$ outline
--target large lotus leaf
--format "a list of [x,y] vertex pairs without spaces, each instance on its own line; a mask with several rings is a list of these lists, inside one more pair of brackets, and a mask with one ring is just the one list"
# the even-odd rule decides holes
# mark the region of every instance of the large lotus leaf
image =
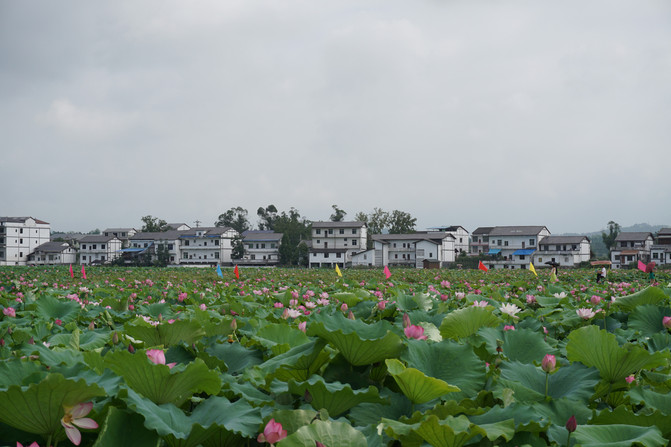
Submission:
[[287,381],[292,379],[298,381],[305,381],[319,370],[329,358],[329,354],[323,350],[326,343],[323,339],[316,339],[316,340],[297,346],[284,353],[269,359],[258,367],[266,377],[266,381],[276,379]]
[[468,337],[474,334],[482,327],[494,327],[499,325],[501,321],[497,316],[492,313],[491,309],[471,306],[454,311],[448,314],[443,320],[440,326],[440,331],[443,338],[458,339]]
[[402,340],[396,333],[392,332],[391,324],[386,321],[381,321],[370,325],[358,320],[350,320],[338,313],[333,316],[323,314],[316,314],[308,329],[308,335],[321,337],[336,347],[349,363],[356,366],[368,365],[385,359],[398,357],[404,348]]
[[[238,343],[215,343],[205,349],[205,353],[215,358],[224,363],[225,367],[221,369],[232,374],[237,374],[254,365],[260,364],[263,360],[263,356],[261,352],[255,349],[249,349]],[[213,365],[206,361],[212,368]]]
[[548,380],[548,395],[554,399],[566,398],[585,401],[591,397],[599,380],[599,372],[576,363],[561,367],[555,372],[549,376],[540,368],[533,365],[516,362],[506,362],[500,365],[501,374],[500,382],[502,386],[513,389],[515,393],[514,398],[521,402],[539,402],[545,400],[545,391],[546,375]]
[[161,437],[171,435],[179,439],[187,439],[192,429],[193,423],[187,415],[178,407],[171,403],[165,403],[158,405],[150,400],[140,395],[131,389],[128,389],[126,399],[128,408],[134,411],[145,419],[144,426],[149,429],[156,431]]
[[326,409],[331,417],[336,417],[353,407],[363,402],[376,403],[386,402],[379,397],[378,389],[372,386],[365,389],[354,390],[349,384],[343,384],[338,382],[330,383],[326,383],[322,377],[314,375],[307,381],[303,382],[289,381],[289,390],[293,395],[303,396],[307,390],[312,399],[310,403],[315,410]]
[[641,403],[648,407],[658,410],[663,413],[671,416],[671,400],[668,393],[659,393],[648,389],[634,388],[628,392],[631,402]]
[[45,321],[52,321],[59,319],[64,323],[68,323],[75,319],[79,313],[81,306],[77,302],[69,300],[60,300],[54,297],[47,295],[45,295],[40,297],[36,304],[36,314]]
[[276,447],[314,447],[317,441],[328,447],[366,447],[368,444],[364,434],[354,428],[349,423],[330,421],[323,421],[317,420],[311,424],[301,427],[297,431],[278,443]]
[[6,361],[0,362],[0,390],[5,389],[12,385],[28,385],[27,381],[33,376],[31,382],[35,380],[39,381],[47,374],[43,367],[34,362],[25,360],[17,360],[13,361]]
[[588,366],[596,367],[605,381],[612,383],[616,382],[641,369],[653,368],[666,365],[668,355],[660,353],[649,353],[643,348],[629,344],[622,346],[618,345],[615,335],[609,333],[604,330],[599,330],[594,324],[572,331],[569,336],[566,348],[568,359],[572,361],[578,361]]
[[297,431],[300,427],[308,425],[313,421],[318,414],[315,410],[306,410],[302,409],[292,410],[286,410],[278,410],[273,412],[270,416],[278,423],[282,424],[283,429],[285,429],[289,435]]
[[350,292],[340,292],[331,294],[330,298],[346,304],[349,308],[353,307],[357,304],[362,301],[362,297],[361,297],[354,293]]
[[652,304],[654,305],[667,299],[667,295],[659,288],[650,286],[633,294],[623,297],[618,297],[614,304],[616,307],[626,312],[630,312],[642,305]]
[[248,438],[256,436],[259,425],[262,423],[261,411],[243,400],[232,402],[225,398],[220,396],[211,396],[206,400],[199,404],[193,412],[191,417],[194,422],[203,427],[215,425],[230,432],[241,435]]
[[657,352],[667,350],[671,350],[671,335],[667,332],[665,333],[657,333],[652,335],[646,342],[647,347],[650,352]]
[[60,420],[64,414],[64,406],[71,406],[90,401],[92,398],[105,395],[105,391],[96,385],[89,385],[83,380],[76,381],[65,377],[57,373],[51,373],[40,382],[31,384],[27,388],[13,385],[0,393],[0,421],[11,426],[27,432],[45,435],[53,434],[61,428]]
[[401,356],[411,368],[415,368],[428,376],[442,380],[459,388],[460,392],[450,395],[450,399],[458,400],[462,398],[475,396],[478,392],[484,388],[486,370],[485,364],[474,352],[472,346],[447,340],[439,343],[428,343],[421,341],[409,341],[408,350]]
[[124,445],[138,447],[159,447],[161,441],[156,432],[146,429],[143,424],[143,419],[138,413],[130,413],[110,406],[105,420],[101,425],[100,431],[94,447],[116,447]]
[[272,350],[273,354],[277,355],[285,352],[294,347],[307,343],[309,339],[305,333],[296,328],[290,327],[285,324],[276,324],[272,323],[264,326],[259,329],[256,334],[251,336],[252,339],[257,341],[264,347]]
[[407,397],[414,403],[425,403],[451,392],[457,392],[461,390],[458,387],[451,385],[444,381],[433,377],[429,377],[419,370],[414,368],[407,368],[398,359],[388,359],[385,361],[389,373],[395,380],[402,392]]
[[194,320],[177,320],[172,323],[164,321],[155,326],[150,324],[142,319],[139,318],[131,322],[127,323],[124,327],[126,334],[135,339],[143,341],[146,347],[162,346],[166,347],[178,344],[183,342],[189,344],[198,340],[204,335],[204,331],[198,322]]
[[397,420],[404,416],[410,415],[413,410],[413,403],[403,395],[399,393],[393,393],[387,390],[388,398],[390,402],[383,404],[363,403],[351,409],[348,418],[353,421],[354,425],[359,427],[368,426],[375,426],[380,423],[381,419],[384,418]]
[[221,376],[225,384],[224,388],[229,389],[234,396],[239,397],[252,404],[257,406],[261,406],[270,404],[274,401],[273,397],[267,394],[249,382],[245,382],[239,383],[233,380],[228,382],[225,378],[230,377],[225,374]]
[[110,335],[109,331],[94,331],[90,330],[81,332],[78,329],[71,334],[57,334],[49,339],[49,346],[57,346],[70,347],[76,350],[91,351],[103,347],[110,341]]
[[647,447],[660,447],[667,446],[667,440],[663,438],[658,428],[654,427],[643,427],[632,425],[621,425],[614,424],[610,425],[579,425],[573,435],[577,443],[583,447],[629,447],[635,445],[639,445]]
[[147,357],[144,351],[138,351],[135,355],[125,351],[109,352],[105,357],[106,365],[113,371],[123,377],[129,387],[157,404],[172,403],[178,406],[182,404],[196,393],[201,392],[215,395],[221,390],[221,382],[216,371],[210,370],[202,360],[198,359],[184,367],[183,366],[175,367],[173,371],[166,365],[153,364]]
[[488,352],[493,355],[495,355],[499,340],[503,342],[501,346],[504,354],[509,360],[524,363],[540,362],[546,354],[558,354],[557,349],[549,345],[545,340],[544,334],[530,329],[520,329],[508,331],[503,331],[497,328],[482,328],[477,335],[485,341]]
[[612,410],[606,409],[601,411],[590,420],[591,424],[596,425],[622,424],[646,427],[654,426],[659,428],[665,438],[669,438],[671,434],[671,418],[661,412],[657,411],[649,414],[635,414],[631,408],[621,405]]
[[637,331],[646,336],[651,336],[662,331],[667,332],[663,325],[663,317],[671,315],[671,309],[659,307],[654,305],[643,305],[638,307],[637,307],[630,313],[628,321],[628,327]]
[[36,354],[38,355],[41,363],[51,367],[61,365],[72,365],[84,362],[84,358],[81,352],[72,349],[56,348],[52,349],[40,344],[33,345],[25,345],[22,350],[24,355],[28,356]]

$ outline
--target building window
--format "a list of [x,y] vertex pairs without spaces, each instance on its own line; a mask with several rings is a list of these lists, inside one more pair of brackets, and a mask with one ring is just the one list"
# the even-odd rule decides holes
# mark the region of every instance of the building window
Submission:
[[519,255],[519,259],[522,260],[526,259],[525,258],[525,255]]
[[86,261],[87,257],[86,255],[83,255],[82,258],[83,261]]
[[531,238],[530,240],[529,238],[529,245],[531,246],[535,245],[535,239]]
[[353,239],[352,241],[352,245],[357,245],[357,243],[356,239]]
[[316,257],[317,255],[317,253],[313,253],[313,257]]
[[263,249],[267,248],[265,247],[265,243],[262,243],[261,246],[262,250]]
[[23,240],[22,237],[19,241],[20,244],[23,244]]
[[352,234],[355,235],[357,234],[357,230],[356,229],[352,229]]
[[340,229],[339,232],[339,234],[344,234],[344,229]]
[[105,244],[101,244],[101,249],[105,249]]
[[319,239],[317,240],[317,244],[320,244],[321,243]]
[[333,229],[329,229],[328,232],[328,234],[333,234]]
[[271,243],[270,246],[270,248],[274,248],[272,249],[276,248],[276,244],[275,243]]
[[506,240],[505,242],[504,240],[504,246],[508,246],[508,242],[510,242]]
[[432,258],[433,254],[434,253],[429,253],[429,257]]
[[497,245],[500,246],[502,245],[502,240],[497,240]]
[[97,249],[97,244],[93,244],[91,248],[92,249],[94,250]]
[[336,253],[336,258],[341,258],[341,253]]
[[101,261],[105,261],[105,257],[103,254],[101,257]]
[[168,250],[173,250],[174,246],[173,244],[168,244]]
[[393,247],[396,248],[396,243],[393,243]]
[[316,234],[319,235],[321,234],[321,229],[316,229]]
[[542,262],[542,258],[538,257],[540,258],[537,258],[537,263],[541,263]]
[[329,258],[329,253],[325,253],[324,256],[324,258]]
[[217,246],[221,245],[220,244],[220,242],[218,239],[214,241],[214,245]]
[[398,259],[398,254],[396,254],[394,255],[395,259]]
[[215,252],[214,254],[214,258],[219,259],[219,252]]
[[248,249],[253,249],[253,244],[248,244]]

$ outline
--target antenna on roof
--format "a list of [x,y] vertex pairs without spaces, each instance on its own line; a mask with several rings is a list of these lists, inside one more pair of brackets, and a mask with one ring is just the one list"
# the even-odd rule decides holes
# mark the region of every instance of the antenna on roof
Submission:
[[196,224],[196,227],[199,227],[199,225],[201,222],[200,220],[197,220],[193,222]]

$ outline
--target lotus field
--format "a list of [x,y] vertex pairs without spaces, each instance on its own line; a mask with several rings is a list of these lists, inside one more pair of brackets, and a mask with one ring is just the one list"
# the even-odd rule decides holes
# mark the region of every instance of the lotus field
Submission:
[[389,279],[381,270],[342,270],[342,278],[332,270],[239,269],[239,279],[230,268],[220,277],[214,269],[90,268],[86,278],[63,267],[3,267],[0,277],[0,446],[236,446],[426,446],[498,445],[665,446],[671,438],[671,292],[668,274],[658,272],[655,285],[640,271],[610,271],[606,280],[596,284],[592,270],[560,270],[557,280],[552,282],[548,271],[489,271],[392,269]]

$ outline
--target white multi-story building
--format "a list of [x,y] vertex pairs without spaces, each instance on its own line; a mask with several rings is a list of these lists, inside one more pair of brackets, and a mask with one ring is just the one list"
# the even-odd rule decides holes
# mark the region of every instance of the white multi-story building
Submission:
[[108,236],[112,236],[116,237],[122,241],[122,247],[125,248],[129,246],[129,239],[138,232],[133,228],[108,228],[103,231],[101,235]]
[[526,269],[532,260],[532,256],[538,248],[540,242],[546,237],[550,236],[549,230],[544,226],[498,226],[493,228],[489,233],[489,249],[487,254],[492,255],[500,255],[494,260],[482,261],[490,268]]
[[658,265],[663,264],[671,264],[671,228],[661,228],[657,234],[657,239],[656,244],[653,245],[651,249],[651,260]]
[[33,253],[29,255],[28,263],[36,265],[49,265],[72,264],[76,263],[77,259],[77,250],[69,244],[65,242],[47,242],[37,247]]
[[455,252],[457,256],[462,253],[469,253],[470,238],[470,234],[464,227],[460,226],[447,226],[443,227],[429,228],[430,231],[436,231],[448,233],[454,236],[454,246]]
[[652,233],[648,232],[620,232],[615,239],[615,244],[611,251],[611,256],[612,268],[621,268],[626,266],[633,262],[641,261],[647,264],[651,259],[651,251],[654,241]]
[[371,236],[374,242],[375,262],[376,267],[389,266],[402,266],[414,268],[424,268],[424,260],[436,262],[440,265],[455,261],[455,236],[447,232],[430,231],[407,234],[378,234]]
[[470,253],[474,255],[483,254],[487,254],[489,250],[489,234],[494,227],[479,227],[475,230],[474,230],[471,236],[471,240]]
[[114,236],[92,235],[88,235],[80,239],[79,254],[79,261],[81,265],[100,264],[108,263],[119,257],[122,246],[121,240]]
[[279,262],[279,249],[283,235],[282,233],[277,233],[270,231],[251,231],[246,231],[242,234],[244,250],[244,254],[243,258],[237,261],[241,265],[277,265]]
[[50,241],[50,224],[41,220],[30,217],[0,217],[0,265],[26,265],[28,260],[28,256],[32,253],[41,245]]
[[121,250],[122,255],[127,259],[131,259],[144,256],[148,254],[152,262],[158,260],[158,251],[160,246],[166,247],[169,256],[168,260],[169,264],[178,264],[181,257],[179,236],[184,232],[174,230],[170,230],[165,232],[143,232],[135,233],[129,240],[129,246]]
[[365,222],[355,221],[342,222],[320,221],[312,223],[312,243],[309,252],[309,267],[330,267],[351,265],[352,259],[352,254],[359,252],[366,249],[367,239],[367,227]]
[[591,255],[591,242],[587,236],[547,236],[540,241],[538,245],[539,249],[532,255],[534,266],[541,266],[548,263],[555,263],[565,267],[575,267],[584,262],[589,262]]
[[179,236],[180,248],[180,264],[221,264],[232,265],[232,240],[239,233],[230,227],[197,227],[185,231],[181,231]]

